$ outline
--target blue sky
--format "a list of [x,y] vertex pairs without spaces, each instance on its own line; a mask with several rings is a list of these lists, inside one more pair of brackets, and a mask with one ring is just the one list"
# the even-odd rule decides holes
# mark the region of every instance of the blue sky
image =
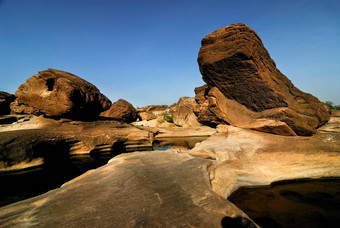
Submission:
[[28,78],[41,70],[52,68],[67,71],[77,75],[97,86],[101,92],[113,101],[123,98],[139,107],[151,104],[173,104],[182,96],[194,96],[194,88],[204,84],[196,61],[201,39],[210,32],[233,23],[242,22],[253,28],[259,35],[277,66],[299,89],[317,96],[322,101],[330,100],[340,105],[340,1],[319,0],[300,1],[210,0],[180,0],[31,0],[0,0],[0,90],[12,93]]

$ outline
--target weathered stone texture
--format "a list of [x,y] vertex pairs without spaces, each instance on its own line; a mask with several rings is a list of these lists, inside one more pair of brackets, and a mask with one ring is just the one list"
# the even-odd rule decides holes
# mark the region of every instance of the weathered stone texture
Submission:
[[137,112],[133,105],[125,100],[123,99],[119,99],[117,102],[113,103],[109,110],[104,111],[106,112],[101,113],[101,116],[105,117],[114,118],[114,119],[126,122],[130,122],[128,123],[135,121],[137,118]]
[[106,97],[92,84],[77,76],[67,72],[52,69],[48,69],[30,77],[26,82],[19,86],[18,90],[15,92],[16,100],[11,105],[11,110],[15,113],[23,114],[24,113],[28,114],[41,115],[54,118],[65,118],[85,120],[89,120],[98,118],[99,114],[111,106],[111,101]]
[[320,102],[317,98],[296,88],[288,78],[277,69],[275,63],[271,58],[258,35],[250,28],[243,24],[232,24],[232,25],[222,28],[213,32],[202,39],[202,46],[198,55],[198,62],[200,70],[204,80],[210,88],[216,87],[226,98],[236,101],[252,111],[257,112],[268,111],[263,114],[262,118],[269,118],[285,122],[294,132],[300,135],[310,135],[314,133],[318,127],[329,121],[329,110],[324,103]]

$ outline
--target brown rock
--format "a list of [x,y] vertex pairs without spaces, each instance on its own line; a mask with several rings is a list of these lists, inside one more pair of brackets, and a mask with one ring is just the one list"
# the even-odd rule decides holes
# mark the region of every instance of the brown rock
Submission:
[[[217,128],[218,133],[197,145],[188,153],[194,156],[205,158],[208,155],[215,157],[217,162],[209,168],[211,183],[215,192],[226,198],[236,190],[243,186],[253,186],[268,185],[277,181],[307,178],[336,177],[340,177],[340,171],[339,167],[340,161],[339,147],[340,145],[339,124],[333,124],[338,127],[336,131],[328,131],[318,132],[310,137],[299,136],[289,137],[264,133],[226,125],[219,125]],[[319,129],[326,129],[328,124]]]
[[172,227],[220,228],[222,223],[224,227],[257,227],[243,212],[227,200],[217,194],[212,190],[207,170],[211,161],[193,157],[188,155],[165,151],[128,153],[117,156],[104,166],[88,172],[56,189],[36,197],[0,208],[0,227],[153,227],[157,228]]
[[157,116],[150,111],[142,111],[144,112],[139,112],[138,115],[142,121],[146,120],[147,121],[152,120],[157,118]]
[[197,117],[194,112],[195,107],[197,104],[194,98],[186,97],[181,97],[177,103],[177,104],[172,107],[170,111],[173,113],[173,122],[177,125],[184,127],[194,127],[202,125],[197,121]]
[[166,111],[168,108],[168,106],[164,105],[148,105],[150,106],[145,106],[139,109],[139,111]]
[[42,71],[28,79],[24,84],[20,85],[15,94],[17,98],[11,105],[11,110],[15,113],[24,113],[38,115],[42,115],[55,118],[64,118],[88,120],[97,118],[101,112],[109,108],[112,102],[102,94],[100,92],[94,85],[77,76],[67,72],[51,69],[48,70]]
[[137,118],[137,112],[135,108],[134,108],[132,104],[123,99],[119,99],[117,102],[113,103],[110,109],[102,113],[101,112],[101,116],[106,117],[115,118],[113,119],[120,120],[126,122],[132,122],[136,120]]
[[195,89],[196,95],[196,100],[198,104],[195,109],[195,113],[196,113],[198,117],[198,121],[206,125],[214,126],[215,127],[219,124],[226,124],[254,130],[276,134],[285,135],[297,135],[286,123],[277,120],[271,119],[265,119],[261,118],[262,112],[258,113],[250,110],[241,104],[234,100],[229,99],[224,96],[217,87],[210,88],[206,84],[205,86],[199,87]]
[[270,57],[269,53],[264,47],[260,38],[252,29],[243,24],[234,24],[215,31],[202,39],[202,46],[199,52],[198,59],[199,66],[204,80],[210,87],[217,87],[226,98],[234,100],[243,105],[248,109],[255,112],[261,112],[267,110],[271,110],[267,117],[285,122],[290,127],[299,135],[310,135],[314,133],[317,128],[329,120],[329,109],[315,97],[301,91],[294,86],[290,80],[277,69],[275,63]]
[[12,94],[7,93],[2,91],[0,91],[0,115],[6,115],[10,114],[10,103],[14,101],[15,100],[15,96]]
[[169,107],[165,105],[148,105],[150,106],[146,106],[137,109],[138,115],[141,119],[143,121],[147,121],[156,119],[159,117],[164,115],[165,114],[169,115]]

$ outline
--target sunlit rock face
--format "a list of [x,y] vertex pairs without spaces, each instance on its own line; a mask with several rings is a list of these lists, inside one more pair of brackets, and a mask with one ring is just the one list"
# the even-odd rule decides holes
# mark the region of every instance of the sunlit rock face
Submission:
[[228,125],[219,125],[217,128],[218,133],[212,136],[199,144],[188,153],[191,155],[204,158],[208,157],[217,160],[215,164],[209,167],[211,181],[214,191],[218,193],[222,196],[227,197],[241,186],[252,186],[267,185],[277,181],[308,178],[340,177],[340,153],[339,155],[340,142],[339,117],[332,117],[330,123],[320,128],[316,134],[310,137],[301,136],[289,137],[265,133],[241,128]]
[[226,98],[220,91],[217,87],[210,88],[208,85],[204,85],[195,89],[196,95],[195,99],[198,104],[195,108],[195,112],[198,118],[198,121],[203,124],[212,126],[216,126],[221,123],[259,131],[271,133],[281,135],[292,136],[296,136],[296,133],[285,123],[279,120],[262,118],[260,113],[255,112],[248,109],[236,101],[231,99]]
[[106,112],[101,113],[101,116],[105,117],[114,118],[114,119],[126,122],[132,122],[136,120],[138,115],[136,110],[131,103],[130,103],[123,99],[119,99],[117,102],[113,103],[109,110],[104,111]]
[[329,110],[324,103],[320,102],[316,97],[301,91],[294,86],[290,80],[277,69],[275,63],[271,58],[258,35],[249,27],[243,24],[232,24],[232,25],[222,28],[211,33],[202,39],[202,44],[198,56],[198,63],[203,79],[207,84],[210,89],[216,87],[226,98],[237,102],[253,112],[261,113],[260,118],[269,118],[284,122],[298,135],[310,135],[314,133],[318,127],[322,125],[329,120]]
[[111,106],[111,101],[101,93],[94,85],[79,77],[70,73],[58,70],[48,69],[30,77],[26,82],[19,86],[19,87],[15,94],[16,100],[11,105],[11,110],[15,113],[22,113],[38,115],[42,115],[54,118],[67,118],[81,120],[90,120],[98,118],[99,114]]
[[139,152],[122,154],[110,160],[109,164],[95,170],[90,171],[54,190],[39,196],[0,208],[0,227],[48,227],[53,226],[66,227],[172,227],[257,227],[248,216],[227,199],[230,194],[242,186],[250,186],[267,185],[275,181],[304,178],[335,177],[340,177],[339,130],[339,117],[331,119],[330,123],[319,129],[317,134],[310,137],[289,137],[276,135],[225,125],[220,125],[216,128],[218,132],[205,141],[199,143],[191,150],[183,152],[166,151]]
[[197,117],[194,113],[194,109],[197,104],[196,103],[194,98],[186,97],[181,97],[177,103],[172,108],[171,106],[171,111],[173,114],[173,121],[176,125],[184,127],[194,127],[202,125],[197,121]]

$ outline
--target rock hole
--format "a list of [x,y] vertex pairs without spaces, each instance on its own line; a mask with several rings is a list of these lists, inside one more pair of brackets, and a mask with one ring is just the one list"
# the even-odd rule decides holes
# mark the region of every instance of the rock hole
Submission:
[[239,216],[234,218],[230,217],[224,217],[221,222],[222,227],[225,228],[245,228],[243,227],[250,228],[255,228],[255,225],[248,219]]
[[54,87],[54,79],[52,78],[48,79],[47,78],[46,84],[48,88],[48,91],[52,91]]

